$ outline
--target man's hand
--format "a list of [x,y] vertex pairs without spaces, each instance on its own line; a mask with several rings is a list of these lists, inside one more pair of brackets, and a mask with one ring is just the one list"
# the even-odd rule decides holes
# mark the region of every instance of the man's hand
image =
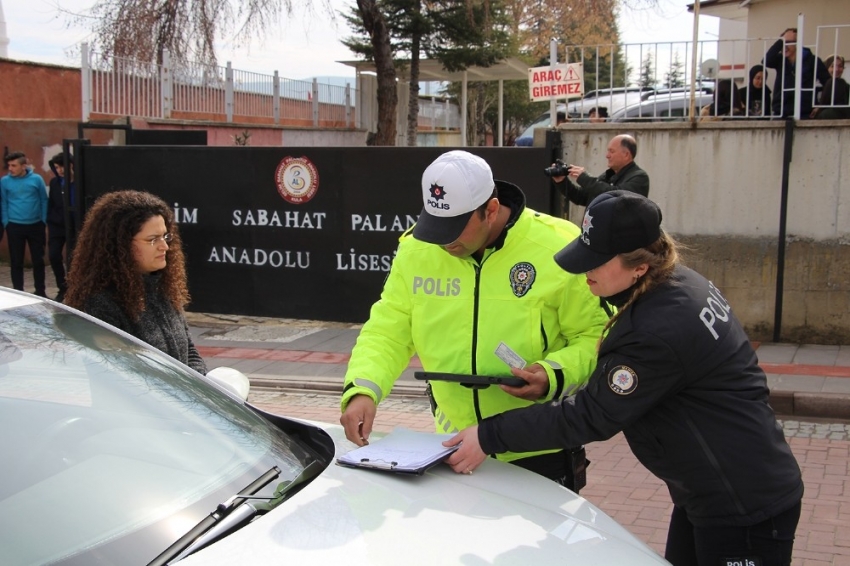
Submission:
[[500,385],[502,390],[514,396],[531,401],[535,401],[541,398],[548,392],[549,386],[549,379],[545,369],[540,364],[533,364],[523,369],[511,368],[511,374],[524,380],[529,383],[521,387],[516,387],[505,385]]
[[355,395],[349,402],[340,419],[340,423],[344,428],[347,439],[359,446],[364,446],[368,444],[368,438],[371,433],[376,411],[376,406],[373,400],[367,395]]
[[443,446],[450,447],[455,446],[462,443],[459,449],[453,453],[446,461],[456,473],[470,474],[488,457],[481,449],[478,438],[478,426],[475,425],[460,432],[449,440],[442,442]]
[[574,165],[569,165],[569,177],[572,181],[576,181],[581,174],[585,172],[585,168],[580,166]]

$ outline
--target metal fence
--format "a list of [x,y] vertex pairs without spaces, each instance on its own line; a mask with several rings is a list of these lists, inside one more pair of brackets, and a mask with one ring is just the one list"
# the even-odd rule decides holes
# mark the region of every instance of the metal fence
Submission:
[[459,130],[461,118],[460,113],[460,109],[456,104],[452,104],[448,98],[440,99],[433,97],[430,99],[419,97],[418,124],[420,131],[427,130],[435,131],[438,130]]
[[271,75],[233,69],[229,62],[225,67],[193,63],[175,66],[166,52],[161,65],[116,57],[104,57],[82,44],[82,119],[87,122],[93,114],[156,118],[209,119],[231,122],[243,120],[264,121],[271,123],[318,127],[347,128],[357,127],[353,103],[356,91],[348,84],[342,86],[281,78],[276,71]]
[[[850,103],[847,83],[840,79],[844,61],[840,56],[834,65],[803,63],[807,56],[798,57],[792,62],[785,43],[775,38],[753,38],[691,42],[670,42],[646,44],[597,45],[568,46],[560,48],[564,62],[583,64],[586,95],[581,99],[563,103],[557,109],[572,119],[588,119],[591,111],[601,107],[611,121],[647,121],[684,120],[689,118],[706,120],[749,119],[828,117],[850,118]],[[840,41],[850,39],[850,26],[846,25],[818,26],[815,42],[808,44],[800,32],[797,42],[805,46],[820,63],[838,53]],[[757,65],[762,65],[760,89],[751,84],[751,73],[758,75]],[[797,29],[803,29],[801,18]]]

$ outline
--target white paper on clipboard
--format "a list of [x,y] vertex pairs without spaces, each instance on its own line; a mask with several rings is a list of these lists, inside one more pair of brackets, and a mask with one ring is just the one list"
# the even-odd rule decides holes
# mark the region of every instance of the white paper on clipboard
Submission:
[[382,470],[399,473],[421,474],[430,467],[442,461],[460,446],[448,448],[442,446],[442,442],[453,437],[455,435],[419,432],[397,427],[388,435],[370,442],[369,444],[351,451],[337,459],[338,464],[351,467]]

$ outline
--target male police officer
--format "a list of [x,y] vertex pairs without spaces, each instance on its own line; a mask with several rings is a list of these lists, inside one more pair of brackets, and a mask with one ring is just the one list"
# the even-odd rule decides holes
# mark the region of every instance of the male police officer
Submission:
[[[554,253],[580,234],[575,224],[527,209],[523,192],[513,184],[495,180],[486,161],[465,151],[451,151],[438,157],[422,174],[423,210],[412,232],[403,235],[383,292],[358,338],[347,371],[341,405],[343,412],[340,420],[350,441],[363,446],[372,430],[377,404],[387,395],[415,352],[426,371],[489,375],[517,375],[529,383],[521,387],[495,386],[479,389],[442,381],[431,382],[437,432],[449,433],[460,430],[496,413],[572,395],[584,385],[594,366],[596,344],[607,318],[582,278],[560,270],[553,260]],[[520,465],[574,489],[573,468],[581,475],[585,462],[583,450],[501,454],[498,458]],[[502,341],[529,364],[514,372],[494,353]]]

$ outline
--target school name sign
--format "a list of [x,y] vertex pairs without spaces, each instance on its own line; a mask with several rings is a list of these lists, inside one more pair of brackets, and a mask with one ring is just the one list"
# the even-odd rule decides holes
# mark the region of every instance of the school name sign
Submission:
[[532,101],[559,99],[580,98],[584,95],[582,63],[572,63],[570,64],[558,64],[551,66],[529,68],[528,72],[529,94]]

